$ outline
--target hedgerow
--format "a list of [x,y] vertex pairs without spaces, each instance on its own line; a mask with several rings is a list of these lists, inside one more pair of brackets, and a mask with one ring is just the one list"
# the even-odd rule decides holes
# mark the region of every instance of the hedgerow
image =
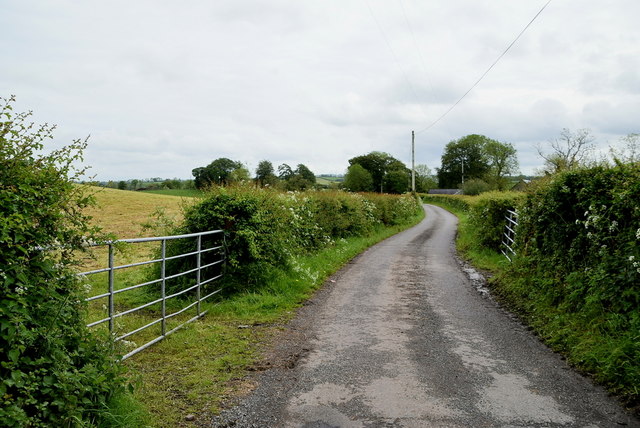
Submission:
[[516,304],[551,345],[567,354],[570,361],[588,372],[636,405],[640,400],[640,324],[640,166],[630,164],[571,171],[555,176],[530,193],[519,209],[519,223],[516,246],[518,255],[506,280],[498,283],[498,290]]
[[496,251],[500,251],[503,234],[505,230],[507,211],[516,209],[518,203],[525,195],[517,192],[502,192],[494,191],[484,193],[476,197],[472,206],[470,206],[469,215],[470,226],[473,228],[477,245]]
[[571,363],[590,373],[633,406],[640,405],[640,306],[640,166],[636,163],[576,170],[540,179],[528,194],[489,192],[476,197],[462,196],[423,195],[423,199],[461,213],[461,239],[457,244],[479,260],[485,248],[494,253],[499,249],[507,209],[515,208],[519,214],[515,248],[517,253],[512,263],[492,263],[497,275],[492,278],[492,290],[505,303],[522,315],[549,345],[566,355]]
[[121,368],[113,356],[110,341],[100,341],[87,331],[83,315],[85,308],[82,289],[72,268],[73,252],[80,248],[85,237],[95,235],[82,211],[91,201],[80,187],[72,182],[84,172],[73,167],[81,158],[86,142],[78,141],[48,154],[42,154],[45,141],[51,138],[53,126],[44,125],[37,128],[26,122],[31,113],[12,113],[13,98],[3,100],[0,119],[0,287],[0,425],[38,427],[89,425],[99,421],[101,411],[115,394],[123,391]]
[[484,248],[499,252],[506,221],[505,217],[508,210],[514,210],[525,195],[518,192],[501,192],[495,191],[484,193],[478,196],[456,195],[424,195],[423,200],[466,213],[469,217],[469,224],[465,225],[471,232],[474,246],[478,248]]
[[[176,229],[175,233],[188,233],[210,230],[225,230],[227,266],[223,283],[227,293],[256,289],[276,270],[290,268],[294,255],[314,252],[332,244],[338,239],[354,236],[365,236],[380,226],[391,226],[408,222],[416,216],[421,208],[413,196],[358,194],[336,191],[281,192],[247,186],[213,188],[201,202],[186,209],[183,223]],[[189,269],[194,260],[185,259],[166,266],[169,273]],[[167,284],[169,292],[182,286],[176,282]],[[177,245],[168,251],[176,253],[185,250]]]

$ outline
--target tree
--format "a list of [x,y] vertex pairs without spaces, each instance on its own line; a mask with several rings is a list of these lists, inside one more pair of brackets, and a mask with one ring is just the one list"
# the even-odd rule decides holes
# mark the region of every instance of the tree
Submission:
[[591,135],[591,131],[587,129],[580,129],[574,133],[565,127],[561,133],[560,137],[550,142],[552,151],[546,154],[540,144],[537,149],[540,156],[544,159],[545,163],[543,170],[544,174],[553,174],[561,171],[574,169],[586,165],[595,147],[593,143],[596,139]]
[[415,166],[415,174],[416,192],[421,193],[427,193],[430,189],[437,188],[437,182],[432,173],[430,168],[424,164],[419,164]]
[[343,187],[349,191],[358,192],[368,192],[373,191],[373,179],[369,171],[357,163],[349,167],[344,178]]
[[271,162],[267,160],[262,160],[258,165],[256,172],[256,181],[260,187],[276,184],[277,178],[274,172],[274,168]]
[[243,167],[242,163],[238,161],[234,161],[227,158],[218,158],[205,167],[200,167],[192,170],[192,174],[195,179],[195,185],[197,189],[203,189],[213,184],[224,185],[228,184],[230,175],[234,171]]
[[3,357],[0,366],[0,418],[2,426],[93,426],[99,409],[122,389],[121,369],[112,353],[110,342],[102,342],[86,328],[84,291],[73,267],[76,253],[81,251],[86,240],[101,239],[84,210],[92,201],[85,187],[77,184],[86,170],[76,168],[88,141],[75,140],[69,145],[46,154],[44,142],[51,139],[55,126],[43,125],[35,128],[28,120],[31,113],[14,113],[12,107],[15,97],[1,99],[0,120],[0,265],[0,353]]
[[350,166],[357,164],[361,165],[365,169],[371,174],[373,182],[374,190],[382,192],[388,189],[385,188],[385,176],[392,171],[405,171],[408,175],[409,171],[403,163],[389,154],[383,152],[373,151],[368,154],[355,157],[349,160]]
[[127,182],[123,180],[119,181],[117,186],[119,190],[126,190],[127,188]]
[[410,177],[408,171],[404,169],[397,168],[390,171],[385,175],[384,180],[384,189],[389,193],[401,194],[407,192],[409,189],[409,183]]
[[292,177],[294,173],[292,169],[288,164],[284,163],[278,166],[278,177],[282,180],[287,180]]
[[227,179],[227,184],[235,183],[239,183],[246,182],[250,180],[250,172],[246,167],[242,166],[239,168],[237,168],[231,171]]
[[315,175],[306,165],[302,164],[298,164],[296,170],[295,169],[295,174],[299,175],[302,179],[306,180],[310,185],[314,185],[316,182],[316,177]]
[[482,178],[490,171],[490,165],[484,147],[489,139],[483,135],[472,134],[450,142],[446,146],[443,154],[441,158],[441,167],[437,169],[438,185],[441,188],[457,188],[464,181],[475,178]]
[[291,191],[302,191],[314,186],[316,182],[315,174],[307,167],[303,164],[298,164],[295,170],[291,170],[288,164],[281,164],[278,168],[280,178],[283,180],[285,189]]
[[640,134],[632,133],[626,136],[621,138],[620,141],[623,145],[622,149],[610,148],[610,151],[616,163],[636,163],[640,162]]
[[484,144],[484,150],[489,166],[489,171],[486,176],[486,182],[490,184],[493,188],[500,190],[505,190],[507,183],[506,175],[515,174],[518,170],[518,162],[516,149],[509,143],[505,143],[494,140],[488,139]]

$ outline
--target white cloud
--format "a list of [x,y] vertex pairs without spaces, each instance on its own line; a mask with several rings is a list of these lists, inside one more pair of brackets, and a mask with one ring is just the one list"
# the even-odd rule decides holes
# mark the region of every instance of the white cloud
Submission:
[[[409,162],[410,131],[423,129],[447,110],[479,77],[547,1],[532,2],[453,0],[444,3],[405,1],[391,4],[383,0],[327,2],[257,1],[176,2],[170,1],[58,2],[6,0],[1,13],[3,66],[0,70],[0,93],[18,95],[18,110],[34,109],[36,121],[59,123],[58,141],[92,135],[86,157],[100,180],[155,176],[189,178],[191,169],[223,156],[242,161],[254,168],[261,159],[294,164],[305,163],[315,172],[344,172],[349,158],[377,149]],[[630,132],[638,132],[634,115],[640,105],[640,33],[636,22],[640,6],[635,0],[617,0],[604,7],[600,1],[553,1],[520,40],[458,107],[431,129],[418,135],[417,161],[437,168],[445,143],[474,132],[517,145],[524,173],[539,165],[530,145],[557,137],[562,128],[591,128],[602,146]]]

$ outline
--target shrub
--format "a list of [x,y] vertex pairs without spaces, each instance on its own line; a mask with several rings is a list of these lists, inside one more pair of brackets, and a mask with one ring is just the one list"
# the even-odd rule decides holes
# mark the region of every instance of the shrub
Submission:
[[[186,210],[183,224],[177,228],[176,233],[189,233],[210,230],[224,230],[226,235],[227,259],[227,270],[223,283],[228,293],[259,288],[275,270],[289,268],[293,257],[297,254],[312,252],[331,244],[337,239],[355,236],[365,236],[380,226],[389,226],[406,223],[417,215],[419,206],[415,198],[409,196],[358,194],[337,191],[333,192],[282,192],[245,186],[215,188],[199,203]],[[193,268],[193,260],[181,259],[167,265],[167,275]],[[167,249],[169,255],[189,251],[183,244],[177,243]],[[179,281],[167,283],[169,292],[176,292],[185,285]]]
[[33,129],[34,125],[25,123],[30,113],[12,113],[13,97],[5,101],[0,114],[0,236],[0,352],[3,356],[0,366],[0,419],[5,426],[69,426],[98,419],[95,410],[101,408],[121,389],[122,381],[120,367],[112,354],[109,342],[100,342],[88,332],[83,319],[84,302],[81,287],[71,267],[73,251],[79,249],[86,235],[95,236],[81,210],[91,202],[82,187],[72,184],[83,173],[72,166],[81,158],[86,142],[74,141],[70,146],[42,155],[45,140],[50,139],[54,127],[46,125]]

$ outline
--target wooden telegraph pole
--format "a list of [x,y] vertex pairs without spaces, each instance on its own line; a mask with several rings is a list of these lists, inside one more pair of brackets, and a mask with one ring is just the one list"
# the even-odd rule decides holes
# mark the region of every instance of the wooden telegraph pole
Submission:
[[416,191],[415,184],[415,133],[412,129],[412,145],[411,149],[412,155],[412,165],[411,184],[411,188],[413,193],[417,192]]

